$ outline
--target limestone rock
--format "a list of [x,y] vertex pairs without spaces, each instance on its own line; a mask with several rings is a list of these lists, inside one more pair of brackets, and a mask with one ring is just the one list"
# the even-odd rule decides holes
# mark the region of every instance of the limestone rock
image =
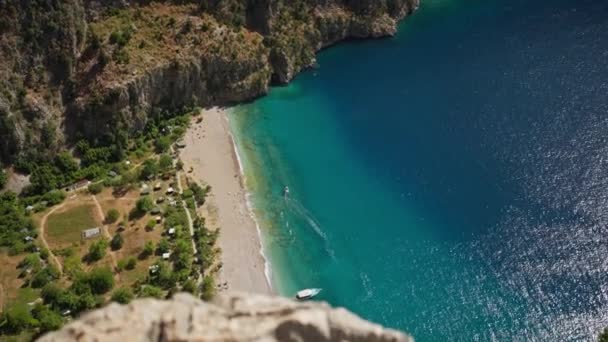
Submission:
[[221,295],[214,303],[205,303],[187,294],[178,294],[172,300],[139,299],[128,305],[112,304],[104,308],[88,313],[57,331],[43,336],[39,341],[204,341],[349,341],[408,342],[413,341],[409,336],[366,321],[344,309],[335,309],[324,303],[310,302],[296,302],[284,298],[237,293]]

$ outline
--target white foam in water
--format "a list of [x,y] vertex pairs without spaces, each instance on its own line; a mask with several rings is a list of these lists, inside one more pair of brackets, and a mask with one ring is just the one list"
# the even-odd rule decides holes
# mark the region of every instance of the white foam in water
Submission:
[[290,197],[286,197],[285,201],[288,207],[292,209],[298,214],[305,219],[308,224],[319,237],[324,241],[325,249],[329,256],[334,260],[336,259],[334,250],[329,246],[329,241],[325,232],[321,229],[321,225],[315,217],[298,201]]
[[[250,216],[255,223],[258,236],[260,243],[260,253],[264,261],[264,273],[268,284],[270,288],[274,290],[272,282],[272,270],[271,265],[269,260],[266,256],[264,252],[264,247],[263,238],[258,220],[253,211],[253,207],[250,199],[251,195],[249,191],[245,187],[245,191],[246,205]],[[246,178],[243,166],[236,142],[233,136],[231,131],[229,131],[228,134],[231,141],[232,145],[237,161],[239,168],[240,175],[246,185]],[[225,119],[228,123],[228,127],[232,127],[230,124],[230,120],[226,114]]]

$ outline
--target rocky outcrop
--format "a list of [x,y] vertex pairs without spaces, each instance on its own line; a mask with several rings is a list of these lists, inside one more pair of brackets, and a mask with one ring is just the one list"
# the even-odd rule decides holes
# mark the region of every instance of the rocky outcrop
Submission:
[[319,50],[346,39],[376,38],[395,34],[398,22],[418,7],[419,0],[227,0],[220,1],[170,0],[152,2],[145,0],[77,0],[61,1],[41,0],[30,6],[19,0],[0,1],[0,137],[0,159],[11,162],[17,154],[27,154],[29,160],[51,156],[67,142],[87,137],[91,142],[108,140],[118,127],[132,132],[140,130],[153,110],[172,110],[184,107],[222,105],[250,100],[265,94],[272,83],[284,84],[290,81],[302,70],[315,64],[315,55]]
[[232,58],[217,54],[209,55],[199,54],[163,63],[138,75],[130,75],[121,82],[116,82],[106,87],[102,101],[92,104],[86,95],[79,98],[68,111],[69,118],[66,122],[70,130],[77,131],[87,137],[93,137],[98,134],[100,128],[111,128],[119,122],[131,131],[141,130],[152,108],[176,109],[214,104],[221,105],[249,100],[265,94],[268,90],[271,72],[263,44],[254,46],[260,51],[253,51],[247,56]]
[[171,300],[139,299],[128,305],[112,304],[105,308],[88,313],[57,331],[40,338],[40,342],[61,341],[254,341],[329,341],[414,342],[409,336],[363,320],[345,309],[335,309],[323,303],[301,303],[282,298],[243,294],[225,294],[216,299],[214,303],[204,303],[188,294],[178,294]]

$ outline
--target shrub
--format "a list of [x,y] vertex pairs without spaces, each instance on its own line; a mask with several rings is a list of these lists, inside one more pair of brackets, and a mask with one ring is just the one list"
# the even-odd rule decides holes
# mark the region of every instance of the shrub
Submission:
[[34,317],[38,320],[39,324],[39,332],[42,333],[59,329],[63,323],[62,318],[58,313],[52,310],[48,307],[44,305],[38,304],[33,308],[32,313]]
[[157,153],[164,153],[168,151],[171,145],[171,140],[170,138],[166,136],[162,136],[155,140],[155,148]]
[[169,251],[170,246],[168,241],[166,241],[168,240],[164,238],[159,241],[157,248],[160,254],[161,253],[165,253]]
[[124,288],[119,288],[114,291],[112,295],[111,300],[122,304],[126,304],[130,302],[134,297],[133,293],[132,293],[131,289],[122,287]]
[[63,294],[64,290],[56,284],[51,282],[47,284],[43,287],[41,292],[41,296],[46,304],[49,304],[53,306],[57,305],[58,302],[60,298]]
[[100,183],[89,184],[88,189],[89,193],[94,194],[99,194],[103,189],[103,185]]
[[141,288],[140,293],[140,297],[152,297],[156,298],[161,299],[163,294],[162,289],[159,288],[155,286],[149,285],[145,285]]
[[145,258],[153,254],[154,252],[154,246],[152,242],[151,241],[147,241],[144,246],[144,248],[141,254],[143,258],[144,257]]
[[203,282],[201,290],[201,298],[204,300],[208,300],[212,299],[215,294],[215,289],[214,282],[213,278],[209,276],[205,276],[203,280]]
[[114,284],[114,278],[112,273],[109,268],[94,268],[87,276],[87,282],[90,286],[91,290],[94,294],[102,294],[107,292],[113,288]]
[[59,273],[57,269],[52,266],[48,266],[35,274],[31,281],[31,286],[34,288],[40,288],[53,281],[54,280],[59,278]]
[[42,198],[43,201],[47,201],[49,206],[52,206],[61,203],[65,198],[66,197],[64,192],[60,190],[52,190],[43,195]]
[[148,212],[152,210],[154,206],[154,204],[150,198],[146,196],[139,199],[136,203],[136,209],[139,213],[143,214]]
[[47,260],[50,254],[49,250],[45,248],[41,248],[40,253],[40,258],[44,260]]
[[38,326],[38,322],[32,315],[28,309],[25,305],[16,305],[11,307],[3,313],[2,318],[3,324],[2,329],[9,333],[17,334],[24,330],[32,328]]
[[106,215],[106,222],[109,223],[114,223],[119,219],[120,215],[119,211],[113,208],[109,210],[108,211]]
[[155,177],[159,170],[158,165],[154,159],[146,159],[148,160],[144,161],[142,169],[140,174],[140,178],[145,180],[146,179],[154,178]]
[[124,243],[124,240],[121,234],[119,233],[117,233],[112,239],[110,243],[112,250],[117,250],[121,249]]
[[161,171],[166,171],[170,169],[173,165],[173,161],[171,157],[167,154],[162,154],[159,160],[159,162],[158,164]]
[[133,270],[135,268],[136,264],[136,259],[134,257],[130,257],[127,261],[125,267],[128,270]]
[[152,230],[157,225],[156,220],[152,219],[148,221],[145,228],[148,230]]
[[183,291],[188,292],[194,295],[196,295],[198,290],[196,284],[196,283],[193,279],[189,279],[183,284],[182,289]]
[[182,196],[183,199],[186,199],[194,196],[194,192],[190,189],[185,189],[187,190],[183,191]]
[[101,259],[105,256],[108,245],[107,241],[103,238],[93,243],[89,246],[88,260],[92,262],[100,260]]

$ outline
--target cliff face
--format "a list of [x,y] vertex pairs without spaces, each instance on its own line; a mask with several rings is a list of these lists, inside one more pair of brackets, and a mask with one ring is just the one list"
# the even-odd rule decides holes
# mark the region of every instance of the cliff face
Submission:
[[187,294],[178,294],[172,300],[164,301],[149,299],[141,299],[124,306],[113,304],[105,308],[86,314],[58,331],[42,337],[39,341],[202,341],[329,341],[414,342],[409,336],[365,321],[344,309],[334,309],[323,303],[297,303],[283,298],[241,294],[224,295],[218,298],[215,303],[205,303]]
[[265,0],[164,1],[152,3],[148,1],[37,0],[28,6],[17,0],[0,2],[1,63],[0,107],[0,158],[6,161],[18,154],[33,154],[57,150],[67,141],[85,138],[93,141],[119,127],[132,131],[140,130],[153,110],[196,106],[221,105],[253,99],[266,93],[271,83],[288,83],[300,70],[314,65],[316,51],[345,39],[388,36],[395,33],[398,21],[417,8],[419,0]]

